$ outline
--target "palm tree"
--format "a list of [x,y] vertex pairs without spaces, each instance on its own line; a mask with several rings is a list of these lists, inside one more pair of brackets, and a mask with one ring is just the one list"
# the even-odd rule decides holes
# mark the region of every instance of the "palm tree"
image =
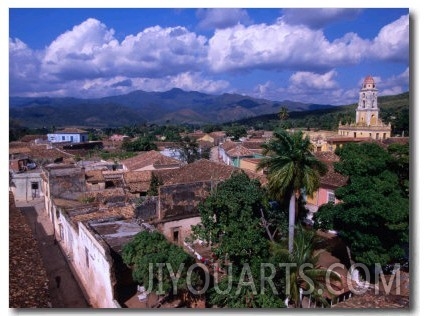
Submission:
[[280,112],[278,114],[280,121],[285,121],[289,116],[287,108],[283,107],[281,107]]
[[308,231],[299,226],[294,239],[294,249],[292,252],[288,251],[285,243],[281,242],[271,242],[271,252],[274,258],[280,262],[291,263],[290,267],[286,267],[290,270],[283,279],[286,289],[285,293],[295,307],[302,307],[301,294],[304,291],[308,291],[313,299],[327,306],[328,304],[323,294],[327,291],[330,295],[334,295],[329,289],[328,281],[336,281],[341,284],[341,278],[335,271],[328,271],[318,265],[318,260],[322,251],[315,251],[323,240],[313,231]]
[[288,240],[289,244],[288,248],[291,253],[293,249],[294,228],[296,213],[296,199],[299,198],[301,189],[305,190],[306,194],[311,195],[318,189],[321,175],[325,174],[328,168],[313,155],[313,146],[308,136],[304,137],[301,131],[294,133],[289,133],[284,130],[279,130],[274,133],[274,138],[264,145],[263,155],[265,156],[258,165],[258,170],[266,168],[268,175],[268,186],[270,191],[279,201],[284,202],[288,196],[291,196],[289,203],[289,236]]

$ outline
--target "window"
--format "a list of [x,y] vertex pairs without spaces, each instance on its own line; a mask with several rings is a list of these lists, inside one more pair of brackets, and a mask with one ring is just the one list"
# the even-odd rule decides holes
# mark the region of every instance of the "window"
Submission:
[[335,202],[335,196],[334,192],[330,191],[328,191],[327,200],[327,202],[330,202],[334,204]]
[[65,141],[65,136],[62,136],[62,140]]
[[173,238],[173,242],[175,243],[179,243],[180,239],[179,237],[181,236],[179,236],[180,228],[178,227],[174,227],[176,228],[172,228]]
[[70,136],[70,141],[73,142],[73,136]]
[[89,253],[87,248],[85,248],[85,253],[86,257],[85,255],[86,262],[86,266],[89,267]]

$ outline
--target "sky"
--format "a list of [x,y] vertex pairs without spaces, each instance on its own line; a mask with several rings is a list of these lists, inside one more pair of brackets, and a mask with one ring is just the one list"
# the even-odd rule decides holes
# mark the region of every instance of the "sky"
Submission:
[[[174,87],[211,93],[236,92],[278,100],[287,99],[304,102],[339,104],[356,103],[362,79],[370,73],[376,80],[380,95],[404,92],[410,85],[411,136],[411,171],[412,207],[410,232],[412,239],[413,277],[411,315],[423,315],[426,308],[421,302],[420,285],[426,283],[426,273],[417,267],[426,260],[424,248],[419,245],[425,237],[423,205],[420,193],[425,189],[420,180],[426,177],[426,168],[419,168],[419,162],[426,161],[426,152],[420,144],[421,136],[425,134],[423,121],[426,116],[421,83],[424,75],[424,41],[419,41],[426,31],[423,3],[417,0],[330,0],[321,4],[331,8],[347,7],[361,9],[344,14],[319,12],[301,15],[295,10],[274,9],[283,3],[290,6],[317,7],[317,0],[300,0],[291,2],[271,1],[228,1],[202,2],[208,7],[265,7],[265,9],[240,9],[224,18],[224,14],[214,15],[219,11],[175,9],[162,11],[160,15],[147,9],[139,10],[80,10],[66,9],[50,10],[13,8],[51,7],[135,7],[135,1],[80,0],[66,1],[3,0],[0,6],[0,28],[10,32],[0,32],[3,53],[0,61],[3,77],[0,86],[3,104],[8,104],[10,95],[32,96],[36,95],[90,97],[119,94],[138,89],[162,91]],[[169,60],[163,46],[174,47],[170,44],[193,43],[193,54],[176,49],[167,53],[180,57]],[[3,281],[1,290],[5,312],[10,316],[17,312],[8,308],[8,283]],[[155,3],[139,0],[138,5],[144,7],[170,7],[169,0],[156,0]],[[4,219],[2,233],[3,250],[8,248],[8,221]],[[198,1],[175,1],[183,7],[195,8],[199,5]],[[173,38],[172,28],[183,27],[182,37]],[[0,126],[8,127],[8,115],[0,115]],[[7,210],[6,180],[3,189],[3,209]],[[7,280],[8,263],[3,259],[3,278]],[[408,10],[410,15],[410,37],[406,26]],[[2,137],[4,153],[8,150],[7,139]],[[267,311],[266,315],[280,315],[280,311]],[[228,39],[222,48],[218,45],[227,35]],[[6,155],[2,155],[2,166],[8,163]],[[3,168],[3,180],[8,178],[7,169]],[[97,23],[85,23],[90,17]],[[154,41],[155,36],[165,41]],[[91,313],[77,311],[78,315]],[[311,313],[300,311],[303,316]],[[295,25],[295,21],[306,25]],[[379,8],[367,10],[362,8]]]
[[9,96],[36,96],[92,98],[124,94],[135,90],[154,91],[166,91],[176,87],[188,91],[198,91],[211,94],[235,93],[277,101],[289,100],[310,103],[341,105],[356,102],[362,81],[368,75],[373,75],[380,95],[392,95],[409,91],[410,56],[409,8],[403,7],[366,9],[362,8],[194,8],[91,8],[9,8]]

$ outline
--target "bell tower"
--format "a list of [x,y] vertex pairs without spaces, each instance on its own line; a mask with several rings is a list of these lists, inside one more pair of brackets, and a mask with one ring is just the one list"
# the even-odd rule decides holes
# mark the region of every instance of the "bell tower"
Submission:
[[356,112],[356,125],[363,126],[376,126],[378,123],[379,110],[377,100],[377,94],[378,90],[376,87],[373,77],[370,75],[365,78],[359,93],[359,99],[358,106]]

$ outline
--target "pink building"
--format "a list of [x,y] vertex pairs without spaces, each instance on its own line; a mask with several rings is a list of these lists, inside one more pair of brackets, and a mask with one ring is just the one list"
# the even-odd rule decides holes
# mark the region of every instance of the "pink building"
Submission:
[[311,196],[306,196],[306,207],[309,211],[307,216],[308,220],[312,220],[314,214],[320,206],[329,202],[335,203],[339,203],[339,200],[335,198],[335,189],[345,185],[347,181],[347,177],[342,175],[334,170],[333,163],[339,161],[339,157],[332,152],[316,152],[315,155],[317,158],[327,165],[328,169],[327,173],[321,178],[320,183],[320,188]]

